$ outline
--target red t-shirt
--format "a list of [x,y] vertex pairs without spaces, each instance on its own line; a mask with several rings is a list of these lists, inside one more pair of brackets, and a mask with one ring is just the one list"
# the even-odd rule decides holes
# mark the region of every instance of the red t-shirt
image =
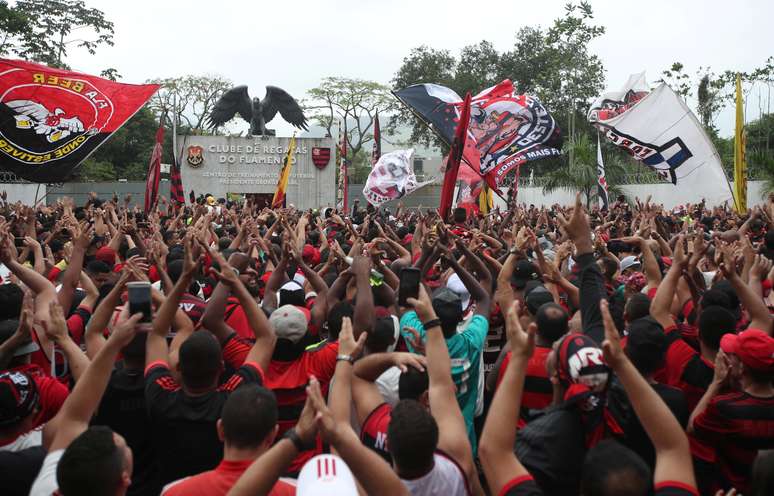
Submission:
[[[308,348],[296,360],[290,361],[272,360],[266,372],[264,386],[275,393],[278,405],[278,420],[279,430],[277,435],[278,439],[288,430],[295,427],[306,400],[305,388],[311,375],[315,376],[320,383],[322,393],[326,397],[329,384],[335,370],[336,357],[338,353],[338,342],[331,343],[323,342]],[[240,366],[252,346],[251,342],[234,335],[223,344],[223,360],[232,367]],[[322,451],[322,442],[318,436],[316,448],[300,453],[288,468],[288,473],[298,473],[306,461]]]
[[[227,461],[223,460],[215,469],[172,482],[163,489],[161,495],[166,496],[225,496],[254,460]],[[279,479],[268,494],[270,496],[293,496],[296,492],[296,487],[294,483]]]
[[689,411],[693,411],[711,382],[714,374],[714,365],[703,357],[682,339],[677,326],[670,326],[664,330],[669,343],[665,357],[665,367],[663,373],[655,378],[659,381],[678,388],[684,392],[688,405]]
[[391,418],[391,413],[392,407],[387,403],[383,403],[374,409],[365,420],[361,428],[360,438],[363,444],[370,448],[385,459],[388,463],[392,463],[392,459],[388,450],[387,437],[388,428]]
[[[542,409],[547,407],[551,404],[553,397],[553,390],[551,382],[547,372],[546,365],[547,358],[551,351],[551,347],[536,346],[533,354],[528,363],[525,378],[524,390],[521,404],[524,409]],[[508,350],[500,367],[497,382],[498,388],[502,381],[512,353]]]
[[733,393],[717,396],[711,401],[706,410],[697,416],[694,421],[694,436],[700,440],[705,441],[714,446],[717,454],[717,462],[724,479],[745,495],[749,490],[749,472],[759,450],[774,449],[774,397],[764,398],[753,396],[741,390]]
[[252,340],[255,336],[243,309],[237,298],[233,297],[229,297],[226,305],[225,322],[236,332],[239,337]]
[[[531,475],[525,475],[517,477],[505,484],[498,496],[543,496],[543,492],[536,483]],[[671,481],[666,481],[655,484],[654,496],[699,496],[697,489],[681,482]]]

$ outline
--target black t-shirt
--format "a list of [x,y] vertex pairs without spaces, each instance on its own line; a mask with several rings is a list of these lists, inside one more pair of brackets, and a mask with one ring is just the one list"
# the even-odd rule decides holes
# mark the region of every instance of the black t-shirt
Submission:
[[152,425],[146,409],[145,392],[145,381],[142,370],[126,370],[120,362],[112,374],[92,425],[105,425],[123,436],[133,453],[134,463],[132,482],[127,494],[131,496],[157,495],[162,487],[159,482],[158,463],[152,436]]
[[0,451],[0,492],[5,496],[27,496],[31,488],[32,484],[37,476],[46,455],[46,450],[41,446],[37,446],[18,451]]
[[[636,453],[653,469],[655,465],[655,451],[649,437],[643,428],[624,392],[613,386],[610,398],[610,409],[624,432],[623,436],[618,439],[621,443]],[[654,389],[668,407],[683,428],[687,426],[688,419],[690,414],[684,393],[680,389],[663,384],[651,384]]]
[[243,384],[263,385],[263,373],[257,364],[249,363],[242,365],[232,377],[217,389],[199,396],[188,396],[172,376],[166,363],[156,362],[148,365],[145,372],[145,396],[147,407],[153,427],[154,442],[158,456],[161,482],[163,485],[181,478],[201,473],[215,468],[223,457],[223,445],[217,436],[216,423],[220,417],[223,406],[230,393]]

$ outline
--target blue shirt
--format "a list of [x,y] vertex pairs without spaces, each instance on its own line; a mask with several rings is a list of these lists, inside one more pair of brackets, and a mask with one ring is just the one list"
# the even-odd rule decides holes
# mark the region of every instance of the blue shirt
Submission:
[[[477,445],[474,424],[477,400],[479,393],[479,378],[481,371],[481,357],[489,326],[488,320],[481,315],[474,315],[462,329],[458,329],[457,334],[446,339],[447,346],[451,362],[451,368],[452,378],[457,389],[456,397],[464,418],[472,448],[475,455]],[[400,320],[401,331],[410,351],[415,352],[408,339],[413,336],[404,330],[407,326],[417,330],[423,341],[426,340],[426,332],[415,311],[411,311],[404,314]]]

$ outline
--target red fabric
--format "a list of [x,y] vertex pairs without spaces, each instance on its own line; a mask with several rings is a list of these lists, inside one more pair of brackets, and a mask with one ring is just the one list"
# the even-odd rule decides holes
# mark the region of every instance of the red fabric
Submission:
[[229,297],[226,307],[226,315],[228,316],[225,320],[226,324],[230,326],[241,338],[251,340],[255,338],[255,336],[242,307],[237,298]]
[[390,455],[388,450],[387,437],[388,428],[391,418],[391,407],[388,403],[383,403],[372,411],[368,416],[361,427],[360,438],[363,443],[387,459],[389,459]]
[[[551,404],[553,396],[552,386],[547,372],[546,365],[547,358],[551,351],[551,347],[545,347],[537,346],[532,356],[528,362],[525,378],[525,382],[521,405],[526,409],[543,409]],[[511,358],[512,353],[508,351],[500,367],[497,382],[497,387],[499,387]]]
[[111,248],[107,246],[103,246],[97,250],[95,255],[95,259],[103,262],[113,267],[116,263],[116,252]]
[[57,267],[53,267],[47,276],[47,279],[52,282],[56,280],[61,272],[63,271]]
[[714,365],[703,357],[680,337],[676,325],[665,329],[669,342],[665,358],[665,368],[663,377],[666,384],[681,389],[684,393],[688,404],[689,412],[693,410],[700,400],[713,376]]
[[145,214],[147,215],[155,208],[158,198],[158,189],[160,180],[161,172],[160,168],[163,148],[164,134],[164,128],[161,122],[157,130],[155,143],[151,155],[146,182],[144,205]]
[[[40,409],[35,418],[32,425],[32,429],[39,427],[52,419],[58,412],[67,397],[69,393],[67,387],[57,380],[49,376],[36,365],[25,365],[11,370],[27,373],[34,381],[38,390],[39,398],[39,405]],[[0,446],[8,444],[16,440],[18,436],[12,438],[0,439]]]
[[[224,460],[213,470],[205,472],[170,483],[161,494],[165,496],[181,496],[185,495],[196,496],[225,496],[240,477],[255,460],[248,460],[230,461]],[[295,496],[295,486],[283,480],[278,480],[268,494],[270,496]]]
[[460,110],[460,115],[451,146],[451,150],[447,158],[439,209],[439,213],[442,219],[447,220],[451,209],[460,164],[468,135],[468,128],[470,121],[470,112],[471,96],[469,92],[465,96],[464,101]]

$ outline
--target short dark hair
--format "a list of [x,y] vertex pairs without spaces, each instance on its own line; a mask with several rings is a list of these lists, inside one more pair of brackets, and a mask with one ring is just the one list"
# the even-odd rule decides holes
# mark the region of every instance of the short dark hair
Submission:
[[724,334],[736,332],[736,319],[729,309],[717,306],[711,306],[706,308],[702,308],[699,318],[698,324],[699,330],[699,339],[712,350],[718,350],[720,346],[720,340]]
[[630,322],[647,316],[650,314],[650,309],[651,301],[649,297],[642,293],[635,293],[627,300],[624,311]]
[[647,465],[636,453],[615,441],[609,439],[600,442],[588,451],[584,460],[581,485],[581,493],[585,496],[644,496],[652,494],[652,475]]
[[418,401],[424,392],[428,391],[429,385],[429,377],[426,370],[424,371],[420,371],[412,367],[407,367],[406,371],[401,373],[399,377],[398,392],[400,400],[409,399]]
[[611,280],[619,269],[618,263],[614,260],[608,257],[603,257],[598,260],[602,266],[603,274],[606,279]]
[[542,338],[552,343],[567,333],[568,329],[569,318],[567,313],[562,306],[555,303],[544,303],[538,310],[536,314],[537,333]]
[[18,319],[20,316],[24,294],[20,287],[15,284],[12,283],[0,285],[0,319]]
[[240,449],[252,449],[258,447],[273,430],[277,423],[278,417],[277,401],[274,393],[264,387],[252,385],[245,385],[231,393],[224,405],[221,415],[221,419],[226,443]]
[[338,339],[342,324],[343,318],[346,317],[352,318],[354,313],[354,308],[349,302],[341,301],[335,304],[330,308],[327,319],[328,339],[334,341]]
[[387,351],[389,347],[395,343],[395,326],[392,317],[383,317],[375,319],[373,330],[367,334],[366,343],[365,342],[367,348],[370,353],[378,353]]
[[461,207],[458,207],[454,209],[453,214],[453,218],[454,222],[459,223],[464,223],[467,219],[467,213],[466,209]]
[[103,261],[97,260],[91,260],[86,266],[86,272],[92,274],[100,273],[107,274],[111,273],[111,269],[109,265]]
[[73,440],[71,444],[67,447],[58,464],[56,474],[60,492],[65,496],[86,494],[98,496],[112,496],[120,484],[124,465],[123,455],[115,444],[113,431],[109,428],[104,426],[93,426],[86,430]]
[[182,381],[186,386],[193,388],[204,388],[212,384],[216,379],[221,369],[222,357],[220,345],[214,336],[208,332],[195,332],[181,344],[179,355],[179,364]]
[[437,447],[439,434],[437,423],[430,413],[416,400],[406,399],[398,402],[392,410],[387,434],[388,442],[388,449],[396,465],[400,468],[422,471],[432,467],[434,454]]

